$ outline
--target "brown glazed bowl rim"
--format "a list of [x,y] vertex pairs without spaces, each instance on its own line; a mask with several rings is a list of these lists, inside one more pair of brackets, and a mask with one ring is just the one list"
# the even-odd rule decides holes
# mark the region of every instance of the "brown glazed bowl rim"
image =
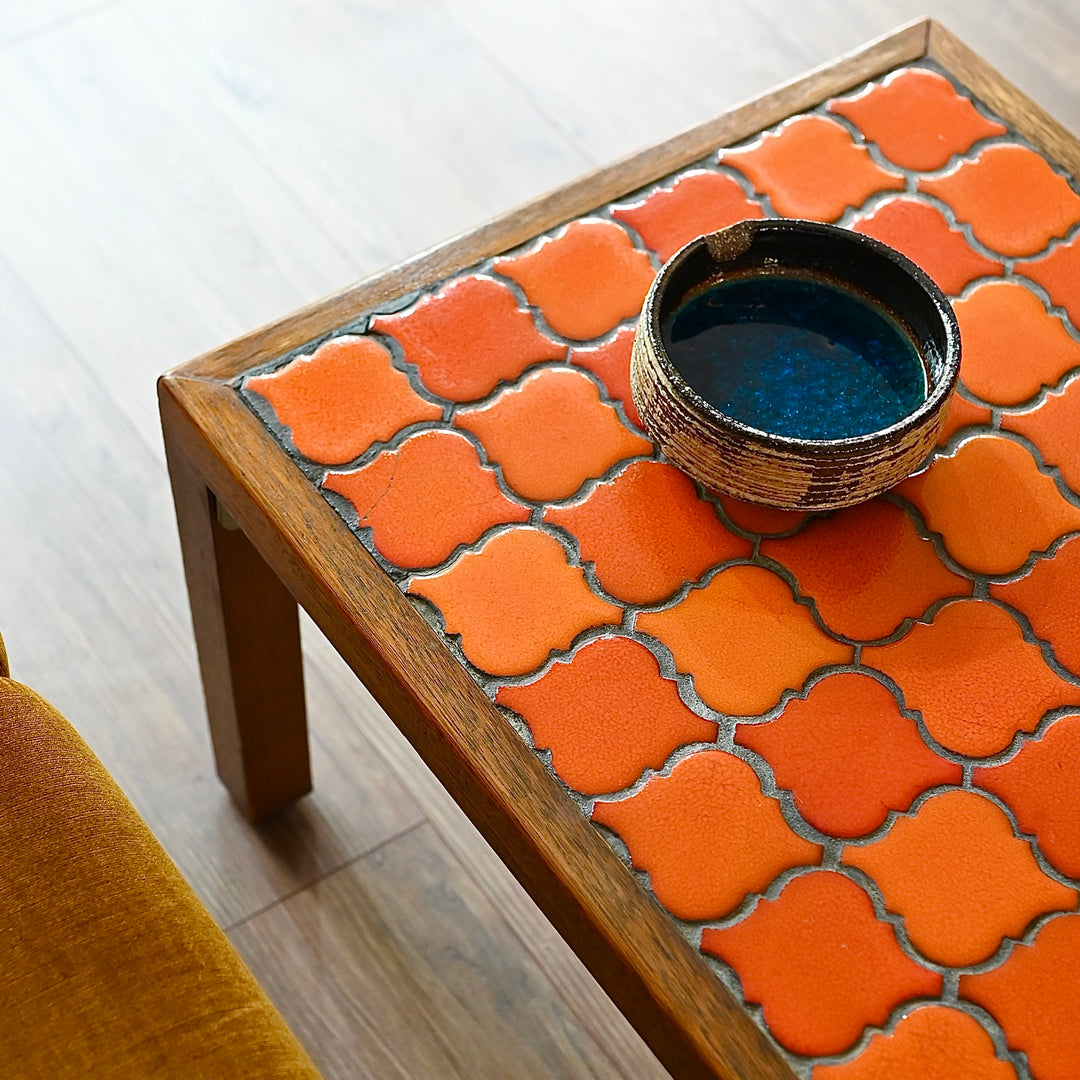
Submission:
[[[740,221],[718,231],[696,237],[679,249],[662,267],[646,295],[638,330],[647,334],[652,351],[672,391],[691,409],[698,423],[724,437],[818,460],[853,450],[872,453],[875,446],[889,447],[942,413],[958,382],[960,362],[960,333],[953,307],[939,286],[909,258],[883,242],[847,228],[814,221],[765,218]],[[750,250],[763,237],[783,242],[790,260],[782,265],[766,260],[738,269],[766,274],[775,271],[801,272],[840,286],[868,298],[891,314],[915,343],[927,369],[928,394],[918,407],[887,428],[840,439],[810,439],[778,434],[746,424],[722,412],[691,388],[668,354],[661,330],[668,288],[686,264],[704,251],[715,270],[712,276],[697,283],[703,288],[720,280],[733,261]],[[924,302],[923,318],[930,310],[940,339],[928,356],[928,342],[913,330],[911,314],[893,296],[873,289],[873,275],[853,280],[854,275],[844,272],[850,265],[890,267],[894,279],[898,270],[915,288],[913,294]],[[807,266],[795,256],[810,244],[826,253],[828,266]],[[689,291],[682,289],[681,303]]]

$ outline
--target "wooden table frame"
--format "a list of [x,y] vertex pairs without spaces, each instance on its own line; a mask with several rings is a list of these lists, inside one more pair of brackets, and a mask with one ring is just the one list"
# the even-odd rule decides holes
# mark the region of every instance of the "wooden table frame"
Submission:
[[540,762],[229,384],[242,372],[341,326],[369,309],[438,280],[700,159],[714,149],[742,139],[904,63],[926,58],[946,69],[1045,153],[1080,173],[1080,151],[1070,134],[939,25],[924,19],[664,143],[596,172],[164,375],[158,383],[162,420],[217,769],[236,802],[252,821],[262,819],[311,789],[297,605],[301,604],[674,1076],[761,1080],[793,1077],[779,1053],[569,799],[559,791]]

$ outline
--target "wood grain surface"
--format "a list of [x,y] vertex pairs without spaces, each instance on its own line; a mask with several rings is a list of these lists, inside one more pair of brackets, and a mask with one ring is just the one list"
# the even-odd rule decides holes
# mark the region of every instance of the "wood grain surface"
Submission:
[[[302,618],[316,792],[259,830],[245,825],[214,776],[153,391],[158,373],[505,211],[585,171],[701,123],[924,13],[923,0],[764,0],[749,6],[703,0],[557,0],[527,7],[484,0],[327,0],[304,6],[295,0],[105,0],[5,0],[0,5],[0,127],[6,152],[0,187],[0,622],[15,674],[57,700],[106,762],[222,923],[244,923],[244,951],[299,1029],[317,988],[344,1003],[308,1045],[332,1076],[401,1076],[392,1060],[348,1055],[359,1029],[381,1024],[389,1054],[432,1076],[449,1053],[467,1061],[498,1060],[507,1045],[494,1037],[484,1057],[486,1021],[512,1017],[523,1041],[535,1037],[530,1011],[514,988],[532,970],[545,979],[565,1056],[529,1049],[556,1076],[573,1077],[581,1060],[604,1076],[659,1077],[662,1068],[310,621]],[[361,953],[333,957],[290,928],[302,922],[343,943],[383,874],[411,911],[420,895],[439,906],[452,901],[426,888],[414,847],[392,865],[373,856],[394,850],[425,817],[462,870],[508,926],[493,957],[486,916],[465,922],[473,959],[495,991],[469,998],[475,1025],[416,1001],[402,1008],[431,1017],[433,1058],[408,1058],[410,1033],[387,1022],[382,980],[344,980]],[[939,0],[933,14],[1069,130],[1080,129],[1080,14],[1071,0],[1015,0],[1003,9],[972,0]],[[423,992],[461,1001],[462,965],[431,963]],[[388,946],[414,956],[423,935],[402,920],[385,923]],[[333,879],[338,899],[310,887]],[[289,918],[270,919],[288,896]]]

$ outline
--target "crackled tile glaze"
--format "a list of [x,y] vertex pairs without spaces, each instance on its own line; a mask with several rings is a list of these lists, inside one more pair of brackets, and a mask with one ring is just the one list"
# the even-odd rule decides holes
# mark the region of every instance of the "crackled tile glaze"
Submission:
[[[885,170],[874,162],[866,148],[857,144],[847,129],[835,121],[822,116],[801,116],[787,122],[776,131],[764,135],[760,142],[747,148],[722,151],[720,161],[743,172],[758,191],[769,196],[773,209],[782,216],[834,222],[850,206],[861,206],[871,194],[879,191],[904,189],[903,175]],[[822,161],[829,161],[829,168],[822,168]]]
[[777,719],[765,724],[740,724],[735,734],[736,743],[760,753],[772,768],[778,785],[793,792],[796,809],[808,823],[827,834],[845,839],[872,833],[884,823],[890,811],[906,811],[917,796],[933,786],[960,783],[962,767],[938,756],[923,741],[914,722],[903,716],[892,693],[871,677],[860,673],[838,673],[823,678],[803,698],[790,699]]
[[1049,709],[1080,703],[1080,686],[1065,681],[1050,668],[1038,647],[1025,640],[1020,626],[1007,611],[986,601],[972,599],[951,602],[936,612],[930,625],[919,623],[895,643],[863,649],[862,663],[888,674],[898,685],[908,708],[919,710],[931,736],[948,749],[970,757],[986,757],[1006,749],[1018,732],[1032,732]]
[[913,1010],[902,1017],[891,1034],[874,1034],[865,1049],[851,1061],[835,1065],[816,1065],[812,1073],[812,1080],[1016,1080],[1018,1074],[1012,1065],[997,1058],[991,1037],[978,1021],[969,1014],[948,1006],[928,1005]]
[[877,143],[885,157],[902,167],[922,171],[932,171],[944,167],[953,155],[964,153],[978,140],[1006,133],[1005,126],[980,114],[970,100],[958,93],[944,76],[928,69],[908,68],[857,96],[831,101],[828,109],[854,122],[869,140]]
[[899,507],[880,498],[819,517],[791,537],[761,540],[760,552],[791,570],[805,595],[812,597],[826,627],[852,639],[873,640],[890,635],[905,619],[920,618],[933,603],[949,597],[971,595],[972,582],[948,569],[941,561],[930,542],[918,536],[911,518]]
[[642,605],[656,604],[675,594],[686,582],[694,582],[713,566],[735,557],[748,557],[753,551],[749,541],[730,532],[720,521],[713,506],[699,498],[692,480],[674,466],[653,461],[634,461],[608,482],[600,484],[580,503],[547,509],[543,521],[566,528],[578,542],[582,559],[593,563],[600,586],[615,599]]
[[1075,328],[1080,326],[1080,235],[1070,242],[1056,247],[1046,255],[1029,261],[1018,262],[1015,272],[1035,281],[1047,291],[1053,304],[1064,308]]
[[1027,617],[1036,635],[1049,642],[1055,657],[1074,674],[1080,677],[1080,537],[1073,537],[1060,546],[1053,559],[1037,561],[1029,573],[1016,581],[990,584],[990,595],[1014,607]]
[[374,547],[389,561],[403,567],[429,567],[444,561],[459,545],[471,543],[497,523],[527,521],[530,509],[508,498],[500,488],[493,470],[484,467],[473,444],[463,436],[449,431],[426,431],[407,438],[398,449],[385,451],[368,464],[352,472],[330,472],[321,486],[348,499],[357,513],[359,526],[372,529]]
[[627,232],[611,222],[593,221],[574,222],[558,237],[541,241],[538,247],[519,255],[497,260],[495,266],[498,272],[511,278],[521,286],[531,304],[537,306],[552,329],[570,339],[589,340],[605,334],[622,321],[637,316],[655,274],[652,263],[645,253],[635,248]]
[[453,424],[478,436],[491,462],[499,466],[509,487],[523,498],[541,501],[561,500],[572,496],[589,477],[598,477],[623,459],[651,454],[652,444],[629,430],[611,406],[601,401],[597,385],[580,371],[550,368],[533,373],[486,405],[457,410]]
[[1015,757],[1001,765],[974,770],[974,781],[978,786],[1000,797],[1012,810],[1022,831],[1035,837],[1043,854],[1058,870],[1072,878],[1080,879],[1080,801],[1076,797],[1077,778],[1080,774],[1080,715],[1072,714],[1053,721],[1040,738],[1024,743]]
[[708,171],[684,173],[672,186],[659,188],[639,203],[614,207],[612,215],[635,229],[649,247],[665,262],[683,246],[697,236],[716,231],[740,220],[764,217],[764,211],[760,204],[747,197],[739,183],[731,176]]
[[421,381],[435,394],[461,403],[487,396],[500,382],[517,378],[530,364],[565,358],[567,348],[542,334],[505,284],[483,277],[468,277],[456,280],[435,294],[426,296],[404,312],[372,318],[371,329],[394,338],[401,344],[406,361],[417,366]]
[[1032,398],[1045,386],[1055,387],[1066,372],[1080,365],[1080,342],[1071,337],[1060,320],[1047,312],[1041,300],[1029,288],[1011,281],[981,283],[966,297],[954,304],[962,340],[961,380],[972,393],[992,404],[1018,405]]
[[1005,937],[1017,938],[1038,915],[1076,909],[1078,892],[1049,878],[1039,867],[1028,843],[1014,837],[1009,819],[993,802],[971,791],[955,790],[929,796],[910,817],[897,817],[885,836],[865,846],[847,846],[842,861],[868,873],[881,889],[888,911],[900,914],[911,943],[931,961],[952,966],[967,966],[990,959]]
[[633,327],[626,327],[619,330],[611,340],[600,345],[588,347],[579,347],[572,350],[569,359],[572,364],[591,372],[602,381],[610,398],[621,402],[629,420],[641,429],[642,425],[632,395],[630,377],[630,368],[634,331]]
[[624,637],[602,639],[582,647],[569,661],[555,663],[538,681],[529,684],[504,686],[496,693],[496,703],[514,710],[528,723],[536,747],[551,750],[553,771],[570,786],[589,796],[627,789],[647,769],[660,770],[671,753],[684,744],[715,742],[719,725],[695,715],[680,699],[676,683],[662,677],[656,658],[642,644]]
[[995,252],[1005,256],[1031,256],[1043,250],[1052,239],[1063,237],[1080,219],[1080,198],[1063,176],[1055,172],[1041,155],[1022,145],[991,145],[982,150],[973,160],[964,160],[943,176],[924,178],[919,181],[919,190],[939,198],[951,207],[960,222],[971,226],[975,238]]
[[532,528],[517,527],[492,537],[475,551],[464,555],[447,569],[434,575],[413,578],[408,590],[433,602],[443,615],[447,633],[461,635],[464,655],[480,669],[495,675],[525,674],[544,662],[552,650],[567,649],[577,635],[592,626],[618,623],[623,615],[621,609],[595,596],[588,588],[581,569],[568,564],[565,551],[555,537]]
[[273,406],[278,421],[289,429],[294,447],[317,464],[344,464],[362,455],[376,442],[385,441],[412,423],[437,420],[442,417],[443,407],[423,398],[411,388],[406,375],[394,367],[389,350],[375,339],[343,335],[326,342],[309,355],[300,356],[273,373],[248,378],[246,388],[259,394]]
[[951,226],[938,208],[910,197],[896,197],[879,204],[853,224],[853,230],[880,240],[905,254],[930,275],[946,294],[959,295],[968,283],[979,277],[1003,274],[1003,264],[976,251],[969,245],[962,231]]
[[678,917],[694,920],[715,919],[731,913],[748,894],[762,892],[781,872],[794,866],[818,864],[823,848],[798,837],[784,821],[777,803],[763,794],[756,773],[744,761],[722,750],[705,750],[677,764],[668,776],[652,777],[641,791],[621,801],[597,801],[592,812],[592,820],[616,831],[628,847],[634,866],[649,873],[651,887],[662,904]]
[[722,570],[703,587],[695,588],[670,609],[639,614],[636,628],[654,637],[671,650],[678,670],[692,675],[696,692],[707,705],[722,712],[747,715],[760,714],[778,703],[784,690],[800,687],[812,672],[825,665],[851,662],[852,648],[827,637],[813,620],[807,608],[797,604],[786,581],[765,568],[739,565]]
[[959,986],[960,996],[986,1009],[1003,1028],[1008,1044],[1026,1053],[1033,1075],[1040,1080],[1074,1080],[1080,1058],[1080,915],[1054,918],[1039,930],[1032,943],[1015,947],[1002,965],[984,973],[961,976]]
[[1028,449],[1008,439],[987,434],[965,441],[950,455],[937,458],[927,470],[901,483],[895,490],[916,505],[930,529],[941,535],[946,550],[961,566],[969,570],[990,575],[1006,575],[1020,569],[1032,554],[1044,552],[1061,536],[1080,529],[1080,507],[1066,501],[1051,478],[1040,471]]
[[[459,656],[557,779],[703,950],[805,1076],[820,1080],[1001,1080],[1014,1075],[1043,1080],[1080,1076],[1080,915],[1074,915],[1080,860],[1080,338],[1080,193],[1058,170],[925,63],[883,76],[536,237],[359,316],[331,338],[242,378],[239,392]],[[656,267],[692,236],[742,218],[783,214],[838,221],[903,250],[953,297],[964,340],[961,384],[927,467],[878,500],[833,514],[796,514],[701,492],[644,439],[629,385],[634,323]]]
[[738,972],[747,1000],[760,1003],[771,1032],[787,1048],[801,1055],[839,1054],[854,1044],[867,1025],[883,1026],[891,1012],[904,1001],[940,994],[942,976],[921,966],[902,951],[890,925],[877,919],[870,899],[860,886],[837,872],[822,870],[798,877],[786,884],[775,900],[761,900],[747,918],[726,929],[705,928],[701,948],[723,959]]

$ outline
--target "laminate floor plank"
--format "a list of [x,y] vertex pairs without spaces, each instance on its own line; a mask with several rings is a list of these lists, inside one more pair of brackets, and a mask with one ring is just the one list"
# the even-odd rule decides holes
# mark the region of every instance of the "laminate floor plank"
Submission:
[[494,852],[415,752],[328,643],[315,633],[307,639],[311,653],[316,657],[337,702],[338,710],[352,716],[408,785],[442,842],[452,850],[471,878],[515,930],[521,944],[561,994],[576,1017],[629,1080],[660,1080],[669,1076],[655,1056]]
[[275,174],[256,158],[175,61],[146,36],[122,6],[107,7],[0,52],[0,134],[7,166],[0,175],[0,253],[13,265],[57,328],[71,341],[151,447],[163,458],[153,381],[163,370],[343,285],[356,276],[356,262],[313,221]]
[[342,0],[264,0],[256,6],[242,0],[193,5],[184,0],[130,0],[131,8],[192,73],[200,88],[226,113],[262,158],[271,164],[366,273],[391,264],[579,174],[592,160],[560,136],[524,93],[481,53],[461,30],[425,0],[346,2]]
[[316,665],[308,664],[317,792],[262,829],[253,829],[236,813],[213,771],[165,469],[45,319],[6,266],[0,265],[0,461],[0,621],[15,677],[37,689],[61,709],[104,761],[220,922],[233,922],[318,878],[421,819],[418,806],[360,730],[340,711]]
[[583,1032],[557,991],[532,961],[489,898],[475,885],[435,830],[424,824],[233,930],[229,935],[271,996],[289,1000],[291,1023],[327,1079],[369,1077],[380,1080],[514,1078],[518,1080],[611,1078],[620,1075],[610,1060]]

